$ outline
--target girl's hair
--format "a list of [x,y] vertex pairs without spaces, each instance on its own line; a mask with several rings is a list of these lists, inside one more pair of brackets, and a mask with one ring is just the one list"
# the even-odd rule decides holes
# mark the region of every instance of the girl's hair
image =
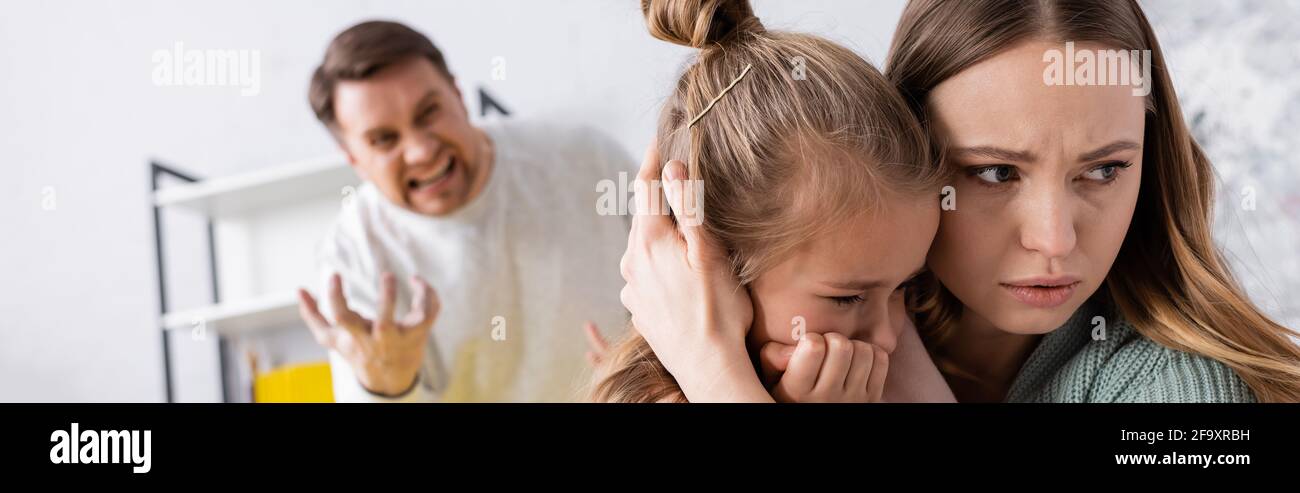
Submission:
[[[937,85],[969,67],[1020,42],[1037,39],[1103,43],[1122,50],[1150,50],[1153,84],[1147,103],[1143,174],[1136,210],[1120,252],[1098,296],[1105,297],[1144,336],[1167,347],[1209,357],[1228,365],[1247,383],[1261,401],[1300,401],[1300,348],[1290,339],[1292,332],[1265,316],[1245,297],[1211,238],[1213,167],[1187,128],[1155,33],[1136,0],[991,0],[969,1],[911,0],[905,8],[891,47],[887,72],[922,121],[927,117],[927,96]],[[909,303],[918,313],[918,325],[929,349],[946,371],[963,373],[942,359],[944,343],[955,329],[963,305],[931,276],[922,289],[909,292]]]
[[[664,106],[657,130],[658,151],[663,160],[678,159],[687,163],[688,178],[702,187],[702,227],[725,247],[735,275],[745,285],[789,255],[803,242],[848,220],[873,211],[886,192],[912,196],[937,192],[943,172],[933,160],[924,131],[894,87],[873,66],[852,51],[818,36],[765,30],[746,0],[643,0],[641,6],[651,34],[658,39],[700,49],[697,58],[686,68]],[[593,400],[610,402],[652,402],[684,399],[676,383],[635,330],[629,330],[630,337],[612,352],[606,376],[594,389]]]

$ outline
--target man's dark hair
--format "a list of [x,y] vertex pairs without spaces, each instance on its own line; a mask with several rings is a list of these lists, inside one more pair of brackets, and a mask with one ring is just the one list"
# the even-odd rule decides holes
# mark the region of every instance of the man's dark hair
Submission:
[[308,97],[313,110],[319,120],[333,132],[338,128],[334,110],[334,88],[339,80],[363,80],[384,68],[412,57],[422,57],[430,61],[436,69],[451,80],[451,76],[442,53],[429,38],[401,23],[386,21],[367,21],[351,27],[336,36],[327,49],[323,60],[312,76]]

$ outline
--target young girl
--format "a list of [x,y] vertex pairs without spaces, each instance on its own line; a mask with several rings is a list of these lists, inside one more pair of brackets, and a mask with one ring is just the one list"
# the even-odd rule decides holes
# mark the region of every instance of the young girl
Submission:
[[[642,1],[651,34],[659,39],[701,49],[697,60],[685,70],[663,109],[657,136],[658,154],[686,162],[666,186],[674,209],[680,213],[692,193],[679,191],[678,182],[700,187],[700,226],[681,225],[705,230],[725,251],[726,263],[752,299],[752,321],[745,339],[751,360],[761,355],[785,371],[768,375],[766,400],[868,402],[880,399],[900,325],[890,317],[890,306],[901,307],[903,287],[921,270],[938,224],[937,181],[942,176],[930,160],[926,136],[895,89],[870,64],[849,50],[816,36],[766,31],[744,0]],[[593,400],[608,402],[685,401],[686,397],[644,339],[635,334],[606,357],[605,377],[594,388]]]

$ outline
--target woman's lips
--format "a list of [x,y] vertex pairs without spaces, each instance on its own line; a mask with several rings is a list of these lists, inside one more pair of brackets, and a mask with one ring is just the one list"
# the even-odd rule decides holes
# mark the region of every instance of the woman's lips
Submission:
[[1070,299],[1080,281],[1073,281],[1065,284],[1047,285],[1034,285],[1001,283],[1001,286],[1019,301],[1028,305],[1039,308],[1053,308],[1061,305]]

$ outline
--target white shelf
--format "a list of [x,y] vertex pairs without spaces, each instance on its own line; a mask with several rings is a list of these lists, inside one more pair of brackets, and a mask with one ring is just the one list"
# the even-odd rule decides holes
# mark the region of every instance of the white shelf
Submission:
[[210,337],[214,333],[225,335],[253,332],[270,328],[285,326],[300,322],[297,307],[297,292],[273,294],[251,299],[234,301],[168,313],[162,316],[162,325],[164,329],[184,329],[191,332],[197,322],[202,322]]
[[357,185],[360,181],[342,155],[331,155],[272,167],[243,174],[166,187],[154,193],[154,204],[160,207],[168,206],[186,208],[214,218],[238,215],[246,212],[315,197],[332,194],[341,198],[343,187]]

